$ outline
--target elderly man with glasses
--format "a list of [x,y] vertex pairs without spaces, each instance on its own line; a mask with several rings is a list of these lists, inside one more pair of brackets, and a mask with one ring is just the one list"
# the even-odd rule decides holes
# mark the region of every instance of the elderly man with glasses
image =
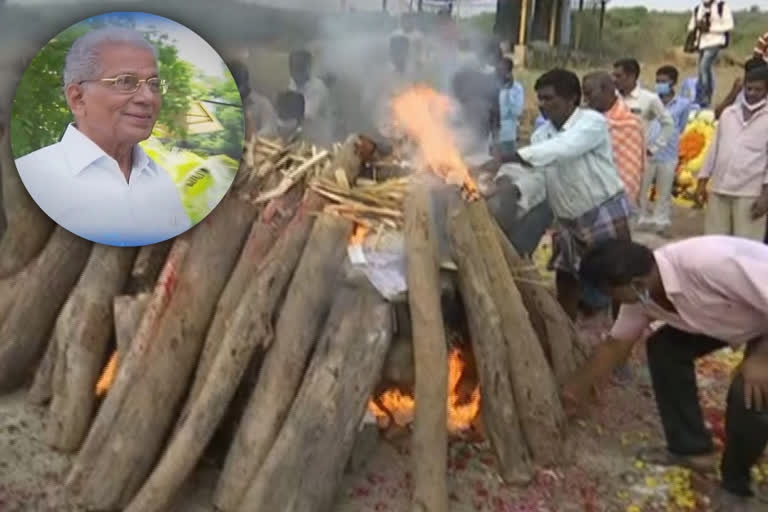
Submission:
[[75,41],[66,57],[64,72],[64,94],[74,119],[59,142],[37,150],[16,160],[16,166],[29,193],[44,212],[60,225],[73,233],[98,243],[125,246],[136,246],[157,243],[182,233],[190,227],[190,221],[183,207],[179,193],[169,173],[153,162],[137,143],[149,138],[158,116],[167,84],[158,75],[157,52],[138,31],[113,27],[89,32]]

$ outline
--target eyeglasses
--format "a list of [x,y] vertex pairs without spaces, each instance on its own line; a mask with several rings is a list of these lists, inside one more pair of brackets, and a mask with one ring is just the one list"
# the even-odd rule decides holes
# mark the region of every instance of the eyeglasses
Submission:
[[132,94],[139,90],[142,84],[146,83],[151,92],[157,94],[166,94],[168,87],[166,80],[155,77],[147,79],[140,79],[135,75],[126,74],[120,75],[113,78],[105,78],[93,80],[84,80],[78,83],[92,82],[96,81],[110,84],[117,91],[123,93]]

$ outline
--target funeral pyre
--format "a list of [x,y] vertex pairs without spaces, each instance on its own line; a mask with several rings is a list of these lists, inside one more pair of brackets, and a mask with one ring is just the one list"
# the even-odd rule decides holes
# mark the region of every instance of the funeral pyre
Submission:
[[[320,149],[304,143],[253,139],[248,142],[236,182],[217,209],[192,230],[169,242],[136,249],[95,245],[56,227],[43,246],[5,274],[0,304],[0,391],[17,388],[33,377],[29,400],[48,405],[47,442],[57,449],[76,454],[66,482],[68,490],[91,510],[165,511],[216,435],[226,438],[226,454],[213,501],[221,511],[329,511],[367,411],[376,413],[384,426],[390,419],[408,424],[412,416],[413,501],[425,511],[447,511],[446,450],[448,431],[464,431],[477,417],[497,459],[503,480],[526,484],[537,467],[556,463],[565,428],[556,386],[581,358],[577,334],[532,263],[519,257],[491,218],[443,123],[443,98],[428,89],[414,88],[396,100],[392,110],[409,144],[407,164],[402,154],[385,157],[367,137],[353,136],[332,148]],[[387,363],[403,346],[413,370],[410,385],[387,385]]]

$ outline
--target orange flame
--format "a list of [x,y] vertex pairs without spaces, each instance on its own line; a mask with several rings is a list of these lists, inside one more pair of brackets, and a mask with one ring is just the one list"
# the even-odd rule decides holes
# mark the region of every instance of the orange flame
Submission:
[[[460,404],[460,397],[456,391],[456,387],[464,371],[465,363],[461,356],[460,350],[454,349],[449,353],[448,364],[448,391],[447,410],[448,414],[447,425],[449,432],[456,433],[469,429],[478,414],[480,406],[480,390],[478,385],[472,392],[468,403]],[[415,402],[414,398],[403,393],[395,388],[384,392],[380,398],[381,402],[392,414],[399,425],[405,425],[413,421]],[[382,423],[388,421],[388,415],[371,400],[369,404],[369,409]]]
[[453,109],[453,104],[449,98],[424,85],[416,85],[399,94],[392,100],[391,107],[395,125],[399,130],[416,144],[419,165],[439,175],[448,183],[462,187],[467,199],[475,199],[479,196],[477,188],[462,157],[450,126],[449,117]]
[[100,398],[104,396],[110,388],[116,375],[118,362],[117,351],[115,351],[104,369],[96,385],[95,392],[96,396]]
[[356,224],[352,233],[349,238],[348,245],[362,245],[369,231],[368,227],[361,224]]

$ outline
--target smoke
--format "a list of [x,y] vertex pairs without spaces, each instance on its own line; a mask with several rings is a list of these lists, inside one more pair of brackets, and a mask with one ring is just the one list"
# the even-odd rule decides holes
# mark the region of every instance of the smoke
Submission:
[[[386,131],[381,118],[388,117],[388,100],[394,92],[412,84],[425,84],[454,99],[453,80],[459,70],[471,68],[480,73],[485,62],[489,39],[487,35],[471,31],[464,27],[459,30],[435,14],[420,14],[388,15],[380,11],[381,2],[376,0],[366,2],[371,9],[352,12],[340,12],[338,0],[292,0],[280,4],[284,7],[289,5],[297,18],[311,12],[312,27],[303,28],[301,35],[284,32],[281,39],[289,43],[290,49],[307,48],[313,53],[313,74],[324,78],[330,87],[336,115],[340,120],[341,134],[360,132],[376,135]],[[487,123],[475,122],[477,109],[487,109],[488,80],[464,80],[463,107],[476,113],[464,112],[457,103],[454,132],[464,153],[487,152]],[[409,38],[409,68],[405,78],[394,70],[390,54],[390,39],[395,33]],[[274,0],[257,0],[260,5],[274,4]],[[390,6],[399,7],[398,2],[390,0]],[[347,5],[362,3],[348,0]]]
[[[463,46],[456,37],[452,42],[442,36],[448,29],[433,13],[406,19],[380,12],[382,0],[346,0],[346,6],[356,8],[355,12],[340,12],[342,0],[247,0],[220,2],[212,10],[206,0],[171,0],[162,3],[143,0],[112,0],[108,2],[39,0],[33,4],[0,7],[4,40],[1,63],[0,97],[7,117],[13,90],[25,67],[38,50],[54,35],[71,24],[109,9],[116,11],[144,11],[168,17],[188,27],[205,39],[227,60],[238,59],[247,60],[253,83],[267,84],[268,96],[274,101],[277,92],[288,87],[288,51],[307,47],[314,55],[313,73],[328,79],[341,135],[353,132],[373,133],[376,129],[376,112],[398,78],[390,67],[389,38],[398,29],[407,29],[410,23],[423,35],[421,45],[430,58],[414,63],[411,81],[427,84],[445,94],[454,95],[450,84],[457,71],[465,65],[481,66],[483,49],[487,47],[487,36],[462,28]],[[457,127],[457,138],[468,146],[484,135],[474,126]],[[402,0],[388,0],[389,9],[401,10],[409,2]],[[409,34],[412,51],[420,38],[412,30]],[[482,90],[469,87],[469,95],[481,96]],[[259,60],[262,53],[270,53],[269,62]]]

